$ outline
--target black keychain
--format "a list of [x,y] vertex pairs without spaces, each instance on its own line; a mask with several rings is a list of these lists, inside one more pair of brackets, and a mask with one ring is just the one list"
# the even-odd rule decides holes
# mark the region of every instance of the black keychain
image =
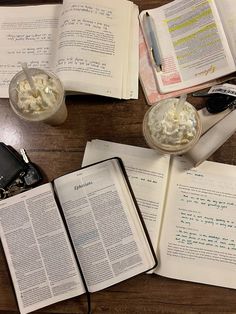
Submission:
[[17,178],[6,188],[0,188],[0,200],[3,199],[16,195],[29,189],[27,186],[26,188],[26,186],[21,178]]
[[34,186],[40,182],[43,178],[37,166],[31,162],[30,162],[26,153],[24,149],[19,149],[23,159],[27,166],[27,169],[25,174],[23,177],[23,178],[25,185],[29,187]]

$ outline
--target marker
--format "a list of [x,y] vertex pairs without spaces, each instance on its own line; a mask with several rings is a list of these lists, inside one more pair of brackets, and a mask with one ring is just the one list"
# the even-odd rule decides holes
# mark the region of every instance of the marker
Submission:
[[159,51],[158,43],[157,38],[155,32],[155,28],[154,23],[152,18],[149,14],[147,11],[143,18],[143,21],[144,29],[146,37],[148,48],[150,52],[151,60],[154,66],[159,73],[162,69],[160,52]]

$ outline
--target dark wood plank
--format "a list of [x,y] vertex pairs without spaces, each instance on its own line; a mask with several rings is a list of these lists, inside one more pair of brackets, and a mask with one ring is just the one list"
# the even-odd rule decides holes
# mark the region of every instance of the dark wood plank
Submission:
[[[0,140],[18,149],[24,147],[28,153],[29,157],[41,168],[45,175],[45,181],[50,180],[80,167],[86,142],[95,138],[144,147],[146,146],[142,133],[142,119],[148,107],[140,86],[139,99],[126,101],[96,96],[73,96],[67,97],[66,101],[69,114],[68,119],[64,125],[57,127],[51,127],[44,124],[30,124],[18,119],[10,109],[8,99],[0,99]],[[236,290],[210,286],[170,279],[154,275],[141,275],[91,295],[93,313],[119,314],[140,314],[144,313],[177,314],[197,314],[201,313],[208,314],[236,313]],[[8,269],[2,248],[0,246],[0,314],[14,314],[19,313]],[[84,295],[47,307],[35,313],[74,314],[86,313],[86,298]],[[236,133],[227,142],[210,157],[211,160],[231,164],[236,164]],[[170,1],[168,0],[135,0],[141,10],[158,6]],[[46,3],[39,0],[17,1],[0,1],[0,5],[16,5]],[[204,104],[204,99],[188,98],[199,110]],[[47,3],[59,3],[60,1],[47,1]]]

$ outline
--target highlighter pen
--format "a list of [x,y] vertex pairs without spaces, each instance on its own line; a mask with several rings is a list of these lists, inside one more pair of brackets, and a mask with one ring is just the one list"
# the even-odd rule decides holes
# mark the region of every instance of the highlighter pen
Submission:
[[150,52],[151,58],[151,60],[154,66],[158,72],[162,70],[161,59],[158,45],[157,38],[155,32],[155,28],[154,23],[151,16],[150,16],[148,12],[145,13],[143,19],[143,24],[147,42],[148,48]]

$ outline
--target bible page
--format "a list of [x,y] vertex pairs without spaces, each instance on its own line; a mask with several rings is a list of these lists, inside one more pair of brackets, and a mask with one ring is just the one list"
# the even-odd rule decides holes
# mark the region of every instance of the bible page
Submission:
[[57,206],[54,197],[51,184],[46,184],[23,193],[9,198],[0,202],[0,232],[1,238],[15,290],[21,314],[28,313],[62,300],[77,296],[85,292],[85,291],[74,255]]
[[61,10],[61,5],[36,5],[38,6],[4,7],[0,7],[0,40],[1,44],[0,55],[0,97],[9,97],[8,90],[9,84],[11,79],[17,72],[22,70],[21,63],[26,62],[29,67],[35,67],[47,70],[53,70],[53,60],[55,57],[57,32],[59,11]]
[[[136,82],[135,86],[138,87],[138,40],[135,36],[131,37],[131,34],[138,36],[138,23],[133,23],[133,15],[136,15],[136,20],[138,20],[138,13],[132,2],[124,0],[115,1],[105,0],[87,0],[80,2],[73,0],[65,0],[63,3],[63,9],[60,17],[56,64],[55,65],[56,71],[63,82],[66,90],[103,95],[119,98],[123,97],[128,98],[131,94],[137,98],[137,90],[131,91],[132,85],[128,91],[125,82],[130,79]],[[134,58],[136,66],[131,69],[128,62]],[[129,54],[132,47],[132,55]],[[130,42],[136,43],[132,46]]]
[[54,181],[55,187],[74,245],[86,282],[90,292],[99,290],[129,278],[142,272],[146,271],[155,266],[155,262],[145,235],[137,210],[116,159],[105,161],[58,178]]
[[160,265],[155,273],[165,276],[173,278],[232,288],[236,288],[236,276],[235,271],[236,257],[236,167],[234,166],[206,161],[196,168],[189,169],[189,164],[183,159],[176,157],[173,161],[171,168],[170,178],[166,204],[160,241]]
[[[236,68],[234,61],[221,21],[219,14],[214,1],[198,0],[188,1],[190,0],[176,0],[155,9],[148,10],[148,12],[153,20],[159,46],[162,63],[162,71],[158,72],[154,71],[161,92],[164,93],[174,91],[204,83],[228,74],[234,72]],[[140,16],[143,26],[143,16],[147,11],[143,11]]]
[[137,201],[155,251],[157,254],[157,249],[161,223],[162,218],[165,193],[167,182],[169,166],[169,155],[158,154],[157,152],[151,149],[115,143],[99,140],[93,140],[87,143],[82,164],[85,165],[116,156],[121,158],[124,163],[127,174]]

